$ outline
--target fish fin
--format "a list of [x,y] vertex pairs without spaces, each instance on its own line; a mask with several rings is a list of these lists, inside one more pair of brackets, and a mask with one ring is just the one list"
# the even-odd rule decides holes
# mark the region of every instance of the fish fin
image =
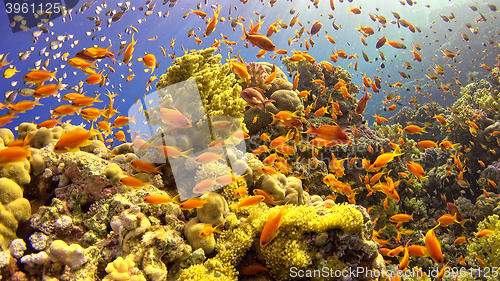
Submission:
[[180,204],[180,200],[179,197],[180,199],[180,194],[176,195],[176,196],[172,198],[172,202],[179,204]]
[[66,150],[69,152],[76,152],[80,151],[80,148],[78,147],[74,148],[70,148],[66,147]]

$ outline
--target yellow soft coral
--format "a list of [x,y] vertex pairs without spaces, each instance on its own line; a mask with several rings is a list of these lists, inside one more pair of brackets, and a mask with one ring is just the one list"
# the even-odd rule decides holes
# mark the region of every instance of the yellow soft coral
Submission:
[[139,272],[131,258],[127,257],[125,260],[121,257],[118,257],[112,262],[108,264],[105,270],[109,274],[104,277],[103,281],[146,281],[146,278]]

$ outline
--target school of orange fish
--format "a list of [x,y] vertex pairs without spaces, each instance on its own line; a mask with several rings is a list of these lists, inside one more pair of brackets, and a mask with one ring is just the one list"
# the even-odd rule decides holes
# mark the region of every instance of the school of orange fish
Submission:
[[[51,110],[52,119],[37,123],[38,128],[60,126],[66,116],[77,114],[91,123],[90,130],[79,127],[64,133],[54,147],[55,153],[72,153],[89,144],[89,139],[96,136],[111,148],[115,143],[131,141],[135,147],[154,150],[159,154],[171,157],[190,157],[190,152],[171,146],[154,146],[134,132],[131,139],[127,139],[128,131],[118,130],[136,122],[133,117],[118,115],[114,98],[120,95],[109,90],[109,77],[98,63],[105,63],[107,71],[115,72],[114,67],[125,67],[131,71],[136,42],[133,33],[128,44],[121,44],[118,51],[111,45],[107,47],[88,46],[74,54],[66,53],[56,56],[87,76],[72,90],[67,90],[57,70],[51,70],[49,59],[28,71],[17,70],[14,62],[7,59],[8,53],[0,57],[0,68],[4,68],[3,77],[9,80],[19,72],[24,72],[23,80],[29,87],[11,93],[0,107],[9,111],[0,117],[0,126],[4,126],[36,106],[42,106],[43,99],[51,96],[62,97],[62,104]],[[208,46],[200,37],[213,39],[212,47],[220,47],[224,43],[232,54],[236,45],[258,52],[255,58],[264,58],[270,51],[273,62],[277,56],[286,57],[293,62],[305,60],[316,64],[316,60],[308,51],[313,49],[317,40],[324,40],[318,35],[328,21],[336,31],[343,27],[332,14],[320,20],[311,21],[302,17],[294,9],[290,12],[293,16],[288,23],[277,16],[277,20],[267,24],[267,33],[258,33],[272,16],[253,11],[254,20],[235,14],[250,0],[241,0],[227,5],[228,14],[220,15],[224,5],[198,4],[197,9],[186,12],[182,18],[195,17],[204,21],[204,25],[190,30],[188,34],[198,45]],[[385,169],[394,161],[403,161],[401,148],[408,140],[401,138],[396,142],[390,142],[393,152],[375,151],[370,145],[367,150],[374,155],[372,163],[369,159],[338,159],[333,155],[328,167],[330,172],[322,181],[338,195],[326,197],[333,200],[342,194],[351,204],[356,204],[356,195],[363,191],[369,196],[377,192],[385,194],[381,203],[387,211],[389,200],[401,201],[398,191],[399,183],[405,180],[408,187],[412,180],[426,181],[426,172],[420,164],[412,160],[406,160],[406,170],[394,171]],[[264,132],[260,137],[265,144],[252,151],[257,155],[264,155],[262,172],[271,175],[282,174],[298,177],[292,173],[290,162],[300,160],[293,156],[304,135],[317,135],[308,144],[316,150],[311,159],[317,162],[318,149],[351,144],[351,140],[341,127],[335,124],[316,127],[310,123],[308,130],[302,130],[303,123],[308,124],[306,119],[330,115],[335,120],[343,114],[338,103],[331,98],[331,89],[327,89],[324,78],[311,81],[322,89],[321,96],[330,95],[329,105],[317,108],[314,102],[305,109],[305,118],[295,112],[283,111],[273,115],[272,125],[281,123],[290,128],[287,134],[273,139]],[[437,219],[436,226],[428,229],[420,244],[415,241],[398,246],[403,236],[410,236],[414,231],[400,228],[403,224],[413,220],[413,214],[394,214],[388,221],[397,224],[397,236],[382,240],[384,227],[373,231],[373,239],[381,246],[380,252],[390,260],[398,256],[399,269],[407,268],[412,257],[430,257],[441,269],[440,275],[449,263],[466,265],[461,256],[457,261],[443,254],[435,230],[457,223],[463,226],[469,219],[463,218],[455,205],[444,198],[449,211]],[[390,24],[405,28],[412,33],[424,31],[393,11],[393,21],[388,21],[384,15],[374,15],[364,10],[361,5],[347,7],[343,0],[316,0],[299,4],[313,10],[321,5],[328,6],[332,13],[348,13],[355,17],[369,16],[379,29],[361,25],[357,28],[363,45],[378,49],[382,63],[386,60],[381,48],[387,45],[398,50],[406,49],[403,38],[393,41],[384,35],[373,41],[371,35],[379,34]],[[471,172],[467,167],[467,162],[474,161],[463,156],[471,144],[454,144],[448,141],[437,142],[424,139],[425,128],[412,124],[403,125],[403,133],[423,136],[416,144],[420,149],[437,148],[451,151],[452,164],[448,168],[448,175],[457,174],[455,181],[465,189],[469,186],[463,175]],[[368,78],[364,73],[356,74],[363,81],[359,88],[363,90],[353,114],[363,115],[372,96],[385,94],[381,77]],[[0,151],[0,167],[23,160],[30,156],[29,139],[16,140]],[[425,73],[430,82],[416,79],[415,92],[433,102],[430,94],[423,92],[421,84],[436,88],[446,94],[453,85],[441,82],[440,77],[444,76],[444,67],[436,63],[432,68],[435,73]],[[242,186],[235,191],[234,197],[239,198],[238,209],[262,202],[274,205],[281,204],[263,190],[256,190],[252,196],[247,195],[246,187]],[[497,7],[491,3],[469,7],[479,16],[474,25],[466,23],[472,34],[460,33],[465,43],[478,33],[479,26],[489,24],[486,16],[476,10],[486,7],[491,11],[489,25],[497,23]],[[358,64],[359,53],[348,55],[345,51],[334,49],[329,57],[331,62],[324,60],[317,64],[333,74],[339,59],[356,60],[348,66],[356,72],[365,65]],[[153,204],[175,202],[182,210],[193,210],[208,202],[197,197],[180,203],[178,197],[155,195],[146,197],[143,201]],[[160,116],[164,123],[174,129],[190,128],[192,123],[175,108],[161,108]],[[281,218],[287,214],[287,207],[269,216],[260,239],[261,248],[270,243],[279,227]],[[382,110],[393,111],[406,100],[417,109],[421,106],[416,95],[412,97],[404,96],[397,91],[384,96]],[[266,105],[273,102],[265,97],[260,88],[248,88],[241,93],[250,106],[265,110]],[[198,183],[192,190],[196,193],[203,193],[218,185],[223,185],[243,179],[229,174]],[[239,55],[227,60],[233,73],[239,77],[238,82],[249,82],[251,76],[243,59]],[[360,160],[366,173],[357,183],[341,181],[347,167],[351,167]],[[412,68],[409,59],[422,64],[430,55],[421,52],[422,46],[412,41],[411,57],[405,57],[405,68]],[[228,40],[229,36],[222,34],[220,41],[213,33],[219,25],[229,23],[244,43]],[[105,107],[92,107],[101,102],[99,93],[94,96],[86,95],[82,88],[93,85],[105,89],[109,102]],[[135,160],[129,164],[138,172],[161,173],[159,167],[151,163]],[[160,64],[152,51],[137,59],[153,73]],[[122,3],[118,12],[110,10],[108,23],[119,21],[123,15],[133,9],[129,3]],[[220,160],[223,155],[207,152],[193,159],[198,165]],[[346,100],[352,93],[352,86],[341,79],[332,89],[341,92]],[[120,178],[120,183],[128,187],[139,188],[148,184],[135,177]],[[279,32],[295,34],[288,42],[276,44],[270,37]],[[221,231],[218,226],[207,225],[199,233],[200,237],[207,237]],[[460,64],[461,51],[439,50],[456,64]],[[427,105],[427,110],[445,130],[450,130],[444,116],[433,113]],[[482,129],[472,117],[466,125],[474,137]],[[308,89],[299,89],[298,96],[305,101],[317,99]],[[102,11],[103,5],[90,0],[76,11],[83,13],[94,5]],[[279,67],[275,66],[264,83],[271,84],[277,76]],[[390,83],[385,81],[386,89],[404,88],[403,82]],[[378,125],[390,122],[387,118],[374,113],[373,117]],[[334,34],[324,31],[326,40],[332,44],[338,44]],[[452,11],[449,15],[440,15],[443,22],[457,21]],[[293,76],[293,90],[298,89],[300,74],[298,70]],[[152,13],[156,3],[148,0],[143,8]],[[217,121],[212,126],[223,128],[232,124],[225,121]],[[175,58],[175,52],[168,54],[166,49],[160,46],[163,57]],[[361,56],[368,66],[373,62],[363,50]],[[95,28],[100,28],[103,18],[93,17]],[[146,83],[146,90],[151,89],[151,83],[158,78],[152,75]],[[474,235],[480,237],[491,234],[494,230],[484,230]],[[455,244],[467,243],[468,237],[456,237]],[[411,0],[399,1],[401,5],[420,5]],[[478,66],[490,71],[494,66],[481,62]],[[14,102],[16,95],[33,98]],[[497,183],[486,178],[489,187],[496,188]],[[128,83],[136,77],[133,73],[124,78]],[[450,115],[461,115],[456,109],[450,108]],[[245,139],[249,137],[245,132],[234,137]],[[129,31],[137,34],[139,29],[131,25]],[[175,50],[175,38],[170,41],[170,49]],[[403,79],[410,78],[406,73],[399,71]],[[279,0],[271,0],[268,4],[273,7]],[[353,127],[353,136],[358,139],[358,131]],[[152,47],[158,37],[149,38]],[[490,44],[497,48],[500,44],[491,40]],[[500,132],[494,131],[490,137],[499,136]],[[19,59],[27,58],[26,53],[22,52]],[[437,23],[433,20],[430,24],[430,30]],[[484,54],[483,61],[490,53],[485,50]],[[168,18],[169,12],[158,15]],[[456,86],[462,85],[457,76]],[[485,264],[477,257],[478,265]],[[455,89],[450,92],[456,97],[457,93]],[[485,195],[489,197],[488,190],[483,190]],[[486,164],[477,160],[483,168]],[[241,25],[241,34],[236,30]],[[70,18],[73,11],[67,11]],[[497,150],[489,149],[495,155]],[[500,34],[497,28],[495,36]],[[469,63],[476,63],[476,58]],[[393,280],[400,280],[397,275]]]

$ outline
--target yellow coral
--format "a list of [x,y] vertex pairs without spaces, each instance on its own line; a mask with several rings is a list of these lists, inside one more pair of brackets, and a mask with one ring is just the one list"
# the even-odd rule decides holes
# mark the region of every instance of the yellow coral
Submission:
[[[247,103],[240,97],[241,87],[236,82],[235,76],[231,72],[228,64],[221,65],[221,54],[212,55],[218,49],[213,47],[187,54],[174,60],[173,66],[168,69],[166,74],[162,74],[156,85],[158,89],[166,87],[192,78],[196,79],[197,85],[207,116],[228,116],[237,118],[243,121],[243,112]],[[182,112],[184,108],[188,108],[193,99],[183,97],[183,103],[176,102],[176,107]]]
[[256,245],[259,255],[265,259],[267,267],[272,271],[274,278],[283,279],[289,277],[289,267],[303,268],[311,265],[312,259],[307,251],[308,245],[303,239],[304,233],[311,232],[321,233],[331,229],[340,229],[347,233],[354,233],[361,232],[363,228],[363,217],[361,213],[350,205],[334,205],[327,214],[320,216],[316,213],[317,209],[307,206],[288,206],[289,210],[288,214],[283,217],[281,225],[274,240],[267,246],[262,248],[257,245],[259,236],[271,212],[275,212],[284,206],[277,206],[270,209],[262,203],[257,205],[242,209],[237,211],[239,215],[245,214],[246,218],[239,221],[236,215],[231,215],[226,218],[226,227],[230,229],[221,234],[217,241],[217,254],[214,258],[207,260],[204,264],[189,268],[182,273],[180,280],[202,280],[199,276],[220,276],[232,280],[237,280],[237,273],[235,269],[252,245]]
[[[129,256],[125,260],[121,257],[117,257],[113,262],[108,263],[105,270],[109,274],[104,277],[103,281],[146,281],[146,278],[135,268],[135,264]],[[140,273],[138,274],[132,274],[132,271],[137,271],[133,273]]]
[[486,267],[492,268],[496,268],[500,267],[500,221],[499,216],[494,214],[494,215],[489,216],[478,224],[478,232],[479,232],[485,229],[497,230],[493,233],[482,237],[473,239],[473,242],[467,246],[467,250],[470,256],[480,258],[484,262]]

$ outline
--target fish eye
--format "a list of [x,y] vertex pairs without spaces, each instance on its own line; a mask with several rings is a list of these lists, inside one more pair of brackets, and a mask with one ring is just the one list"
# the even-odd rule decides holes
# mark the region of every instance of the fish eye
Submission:
[[266,243],[267,242],[262,242],[261,246],[262,245],[265,245]]

